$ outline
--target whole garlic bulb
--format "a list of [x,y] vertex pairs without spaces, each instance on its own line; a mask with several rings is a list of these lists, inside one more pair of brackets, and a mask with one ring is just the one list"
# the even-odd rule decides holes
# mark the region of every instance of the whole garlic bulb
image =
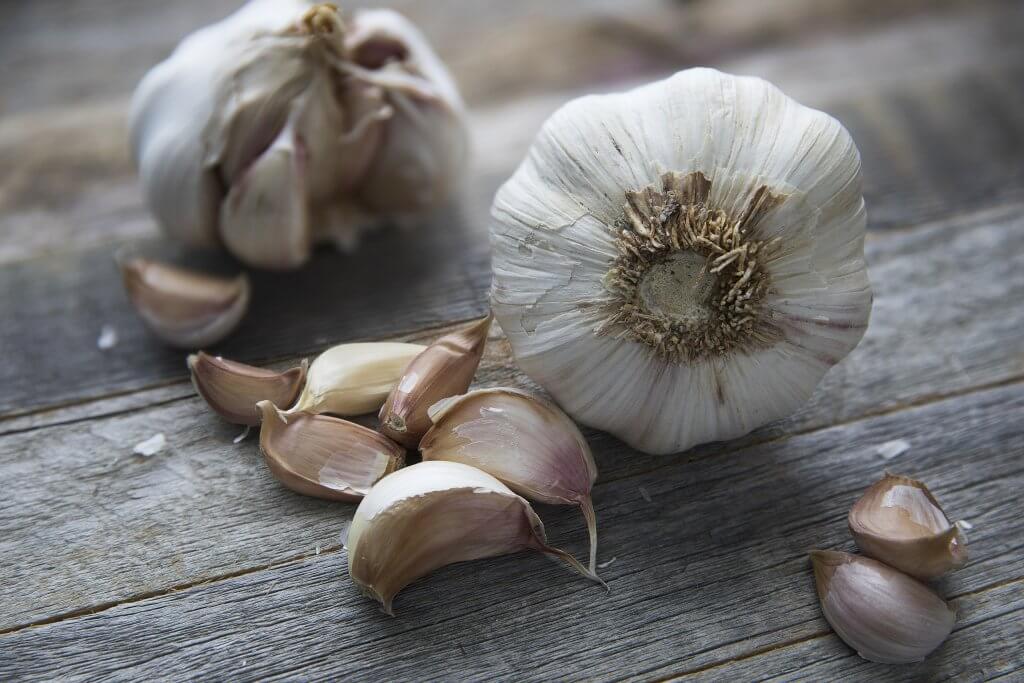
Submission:
[[135,92],[130,116],[131,141],[147,202],[166,233],[196,247],[223,244],[239,259],[256,267],[289,268],[303,264],[316,242],[332,241],[344,250],[354,248],[361,230],[384,218],[403,217],[436,207],[448,197],[459,179],[468,154],[463,105],[451,77],[419,31],[408,20],[389,10],[366,10],[343,17],[334,5],[298,0],[252,0],[232,15],[185,38],[171,56],[148,73]]
[[855,347],[866,329],[872,297],[863,255],[865,219],[858,153],[847,131],[833,117],[799,105],[764,80],[726,75],[710,69],[692,69],[626,93],[578,98],[548,119],[524,162],[498,193],[492,209],[493,312],[510,340],[517,363],[577,420],[616,435],[640,450],[658,454],[679,451],[700,443],[736,437],[789,414],[805,402],[824,373]]

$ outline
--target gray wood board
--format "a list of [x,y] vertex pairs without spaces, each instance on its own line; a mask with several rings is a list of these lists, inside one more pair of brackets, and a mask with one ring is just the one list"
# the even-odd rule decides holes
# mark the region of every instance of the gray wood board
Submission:
[[[983,591],[1024,577],[1021,539],[1024,527],[1016,497],[1024,481],[1019,455],[1024,446],[1024,423],[1005,418],[1024,409],[1024,385],[1016,384],[747,448],[726,457],[663,460],[661,468],[597,486],[595,493],[601,538],[600,558],[610,594],[537,555],[519,555],[451,566],[411,585],[396,601],[397,618],[387,617],[345,578],[345,555],[333,541],[351,509],[292,496],[274,488],[252,457],[236,453],[234,467],[180,451],[121,463],[119,480],[136,482],[135,508],[158,509],[162,525],[188,532],[174,541],[153,538],[136,550],[78,525],[80,552],[104,555],[110,576],[48,577],[50,595],[71,589],[95,595],[110,583],[125,584],[141,571],[151,575],[175,566],[188,570],[190,553],[240,558],[257,548],[287,546],[306,557],[222,580],[137,599],[71,619],[0,635],[0,677],[48,678],[58,672],[69,679],[166,677],[238,680],[343,676],[353,679],[428,680],[451,678],[545,680],[553,677],[611,679],[626,673],[650,679],[705,667],[826,633],[805,553],[815,547],[852,549],[844,518],[855,498],[888,467],[926,480],[951,516],[972,520],[971,564],[938,584],[947,597]],[[36,555],[2,550],[22,571],[5,581],[4,607],[47,600],[32,589],[32,574],[49,565],[74,571],[56,543],[44,543]],[[573,509],[543,507],[551,540],[580,554],[584,548],[581,521]],[[189,495],[189,504],[177,504],[144,483],[155,477],[174,479]],[[894,438],[910,438],[913,448],[891,461],[878,457],[873,447]],[[142,511],[121,523],[141,535],[154,530]],[[65,506],[53,505],[44,524],[60,525]],[[114,513],[123,503],[102,490],[96,496]],[[88,466],[67,473],[71,482],[87,480]],[[73,483],[67,500],[86,500]],[[1020,667],[1020,647],[1005,655]],[[213,506],[233,513],[227,524]],[[980,620],[973,612],[963,624]]]
[[833,634],[826,634],[760,655],[721,665],[673,679],[686,682],[707,681],[829,681],[834,683],[865,681],[958,681],[962,683],[1001,680],[1019,680],[1024,669],[1020,648],[1024,640],[1024,596],[1020,580],[975,594],[969,594],[957,600],[958,618],[956,629],[947,641],[922,663],[900,666],[875,664],[862,660]]

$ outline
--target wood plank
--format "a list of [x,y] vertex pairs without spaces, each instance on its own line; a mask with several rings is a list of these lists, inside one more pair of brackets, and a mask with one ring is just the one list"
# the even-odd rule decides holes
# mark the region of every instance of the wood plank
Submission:
[[874,664],[861,659],[834,635],[830,633],[762,654],[671,679],[686,682],[731,680],[786,681],[923,681],[956,680],[964,683],[1019,678],[1024,670],[1021,648],[1024,643],[1024,594],[1020,580],[982,592],[969,594],[957,600],[958,620],[954,632],[940,648],[923,662],[904,666]]
[[[535,554],[453,565],[408,588],[396,601],[397,618],[386,617],[345,578],[344,556],[333,540],[352,509],[289,495],[275,486],[248,453],[192,453],[172,439],[172,453],[145,461],[122,459],[115,480],[96,463],[66,464],[66,505],[21,499],[15,519],[4,509],[3,543],[46,549],[43,557],[31,558],[0,547],[17,565],[15,579],[2,581],[5,619],[45,614],[39,608],[78,591],[96,600],[111,588],[180,571],[197,582],[196,558],[203,555],[234,569],[253,555],[287,548],[294,561],[206,584],[145,596],[88,615],[6,633],[0,649],[0,678],[47,678],[59,671],[72,679],[171,677],[219,678],[225,670],[236,680],[292,677],[409,680],[509,677],[527,681],[562,677],[601,680],[630,675],[652,678],[707,666],[825,633],[805,552],[814,547],[851,548],[844,516],[860,492],[888,466],[927,480],[950,514],[972,520],[971,563],[940,585],[948,596],[974,593],[1024,577],[1020,540],[1024,526],[1016,501],[1024,476],[1017,454],[1024,448],[1024,424],[1005,418],[1024,409],[1023,383],[748,448],[729,456],[688,462],[668,458],[659,469],[597,486],[595,497],[602,536],[601,557],[610,594]],[[560,508],[542,508],[552,540],[582,553],[584,542],[578,513]],[[896,438],[910,438],[913,448],[892,462],[876,456],[875,445]],[[174,480],[189,502],[177,503],[153,481]],[[103,484],[127,481],[138,499],[130,504]],[[114,572],[102,579],[82,568],[90,554]],[[72,509],[85,506],[91,514],[87,523],[73,521]],[[60,572],[40,584],[32,578],[51,565]],[[209,439],[204,425],[187,432],[198,444]],[[119,543],[126,534],[145,536],[142,546]],[[35,489],[33,477],[21,475],[19,489]],[[150,419],[139,434],[168,426]],[[22,458],[25,475],[40,454]],[[622,455],[602,450],[599,460]],[[80,489],[99,486],[96,497]],[[94,437],[110,432],[97,424]],[[31,523],[41,513],[46,525]]]

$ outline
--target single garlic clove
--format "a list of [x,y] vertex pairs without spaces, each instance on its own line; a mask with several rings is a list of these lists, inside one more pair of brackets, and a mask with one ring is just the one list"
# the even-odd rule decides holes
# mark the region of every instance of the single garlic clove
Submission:
[[427,347],[421,345],[389,342],[343,344],[332,347],[318,356],[310,367],[306,384],[297,402],[288,412],[326,413],[342,416],[353,416],[377,411],[398,382],[409,363]]
[[924,584],[876,560],[842,552],[814,550],[810,553],[823,614],[839,636],[865,659],[882,663],[908,663],[921,661],[947,638],[955,623],[956,609]]
[[553,404],[516,389],[494,388],[472,391],[467,394],[447,399],[431,407],[430,416],[434,425],[420,443],[423,459],[459,462],[483,469],[529,500],[551,504],[579,506],[586,520],[590,542],[589,570],[595,573],[597,541],[596,521],[590,493],[597,476],[597,469],[587,442],[571,419]]
[[382,433],[408,448],[415,448],[432,424],[427,409],[442,399],[464,393],[469,388],[482,357],[492,317],[485,318],[461,330],[444,336],[430,345],[409,364],[401,378],[388,397],[379,415]]
[[242,425],[255,426],[260,423],[260,414],[256,409],[256,404],[264,399],[276,405],[291,405],[295,400],[305,381],[308,365],[305,359],[299,366],[282,372],[268,370],[213,356],[201,351],[188,357],[187,361],[193,385],[198,393],[216,413],[229,422]]
[[136,310],[150,329],[166,343],[183,348],[191,348],[213,345],[231,333],[247,311],[250,298],[249,278],[244,274],[230,279],[215,277],[141,258],[133,258],[119,261],[123,283],[129,298]]
[[423,462],[399,470],[378,482],[359,505],[349,528],[347,540],[349,575],[365,594],[380,601],[388,614],[392,614],[392,601],[399,591],[411,582],[443,566],[457,562],[496,556],[529,549],[540,551],[562,559],[587,578],[604,583],[567,553],[547,545],[543,524],[528,502],[490,475],[476,468],[456,462]]
[[405,450],[374,431],[342,419],[319,415],[302,414],[286,415],[269,401],[261,401],[256,405],[261,414],[260,447],[269,468],[276,478],[293,491],[318,498],[351,502],[361,500],[381,478],[401,467],[405,456]]
[[863,552],[895,568],[921,579],[931,579],[963,566],[967,560],[967,539],[958,525],[951,523],[924,483],[904,476],[887,473],[882,479],[871,486],[850,510],[848,522],[851,533]]

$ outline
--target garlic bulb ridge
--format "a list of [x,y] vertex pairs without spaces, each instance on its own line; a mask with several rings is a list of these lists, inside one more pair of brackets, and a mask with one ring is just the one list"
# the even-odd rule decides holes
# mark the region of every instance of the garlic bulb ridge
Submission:
[[257,267],[288,268],[303,264],[316,242],[330,241],[347,250],[354,246],[361,230],[385,218],[424,212],[445,201],[458,181],[468,155],[463,105],[450,76],[419,31],[400,15],[388,10],[366,10],[343,16],[334,5],[298,0],[252,0],[232,15],[185,38],[172,55],[149,72],[135,92],[130,119],[131,140],[146,199],[157,220],[169,234],[189,244],[205,246],[225,245],[237,258]]
[[736,77],[705,69],[692,69],[627,93],[579,98],[563,107],[547,121],[524,162],[498,193],[492,209],[493,309],[511,344],[518,364],[580,422],[612,432],[638,449],[658,454],[679,451],[703,442],[733,438],[795,411],[810,395],[825,372],[854,348],[866,329],[872,296],[863,258],[864,215],[859,156],[846,130],[831,117],[799,105],[761,79]]

